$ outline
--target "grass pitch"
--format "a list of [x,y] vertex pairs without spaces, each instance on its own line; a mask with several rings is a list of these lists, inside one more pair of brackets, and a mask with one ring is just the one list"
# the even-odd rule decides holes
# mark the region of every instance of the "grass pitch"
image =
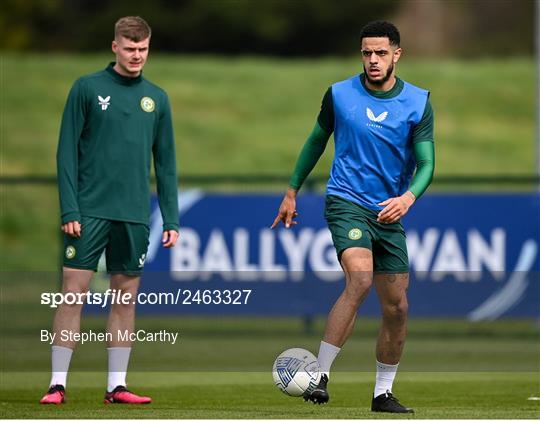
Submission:
[[[300,318],[182,317],[161,317],[137,316],[137,329],[178,331],[181,337],[176,344],[142,342],[134,344],[128,377],[129,388],[154,398],[152,405],[141,407],[103,404],[107,362],[105,344],[92,342],[79,346],[74,354],[68,379],[68,402],[60,407],[40,406],[37,402],[45,392],[50,378],[50,345],[40,341],[39,329],[51,329],[53,310],[36,304],[35,296],[40,290],[20,282],[2,286],[0,313],[0,369],[0,418],[245,418],[388,418],[388,415],[373,414],[369,411],[374,380],[374,349],[379,320],[359,317],[353,334],[334,363],[330,385],[331,403],[325,406],[315,406],[282,394],[273,384],[271,369],[275,357],[286,348],[302,346],[316,353],[324,326],[323,318],[316,318],[312,332],[305,332]],[[463,320],[449,319],[411,319],[405,352],[394,388],[395,394],[407,405],[417,409],[414,418],[540,418],[540,402],[526,399],[532,396],[540,396],[540,333],[534,320],[505,320],[472,324]],[[87,315],[83,318],[82,331],[103,331],[105,324],[104,316]]]
[[[275,357],[286,348],[301,346],[316,353],[324,326],[324,318],[316,318],[311,331],[305,331],[299,318],[138,316],[137,329],[156,331],[163,329],[180,333],[176,344],[141,342],[134,344],[127,384],[136,392],[149,395],[155,400],[151,405],[142,407],[103,404],[107,362],[104,343],[90,342],[78,346],[71,362],[71,372],[68,378],[68,403],[59,407],[39,406],[38,401],[46,390],[50,376],[50,345],[40,340],[40,329],[50,329],[54,310],[38,304],[37,298],[47,282],[44,277],[39,284],[21,281],[2,284],[0,314],[0,418],[345,418],[389,418],[369,411],[374,379],[374,349],[379,320],[360,317],[353,333],[334,364],[330,385],[331,403],[325,406],[315,406],[282,394],[273,384],[271,369]],[[540,396],[540,333],[534,320],[503,320],[495,322],[472,323],[455,319],[411,319],[405,352],[394,388],[396,395],[406,404],[416,409],[415,418],[540,418],[540,401],[526,400],[532,396]],[[103,331],[106,323],[104,316],[87,315],[83,318],[82,331]]]
[[395,415],[371,413],[370,406],[374,373],[359,372],[355,373],[336,372],[332,376],[329,388],[331,400],[328,405],[320,406],[305,402],[300,398],[292,398],[283,394],[273,385],[270,371],[262,373],[248,372],[130,373],[129,378],[131,387],[135,390],[153,397],[154,402],[147,406],[104,405],[102,401],[105,373],[74,373],[69,376],[68,402],[60,406],[41,406],[37,403],[43,392],[43,386],[48,380],[48,373],[10,373],[8,381],[2,381],[2,399],[0,414],[2,418],[217,418],[283,418],[287,419],[310,418],[419,418],[423,419],[446,418],[504,418],[508,419],[525,418],[533,419],[540,417],[540,402],[526,399],[539,393],[537,373],[399,373],[394,389],[395,393],[402,401],[416,410],[414,415]]

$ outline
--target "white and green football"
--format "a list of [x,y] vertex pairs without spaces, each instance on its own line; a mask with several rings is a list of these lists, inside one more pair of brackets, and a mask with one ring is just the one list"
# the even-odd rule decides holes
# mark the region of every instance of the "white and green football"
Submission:
[[310,351],[300,348],[293,348],[283,351],[276,359],[273,366],[273,378],[276,385],[282,392],[290,396],[299,397],[306,393],[310,393],[318,384],[321,378],[320,368],[316,357]]

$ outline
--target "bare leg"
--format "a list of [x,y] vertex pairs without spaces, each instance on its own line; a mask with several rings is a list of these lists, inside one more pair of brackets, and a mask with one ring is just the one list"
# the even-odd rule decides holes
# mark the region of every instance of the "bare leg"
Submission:
[[381,306],[383,316],[378,338],[376,350],[377,361],[387,364],[395,365],[399,363],[402,354],[407,333],[407,320],[408,304],[406,294],[409,282],[409,278],[408,273],[401,273],[397,274],[379,274],[375,275],[375,284]]
[[323,341],[341,348],[351,333],[353,329],[359,305],[364,301],[368,294],[372,283],[372,273],[373,269],[372,252],[367,248],[348,248],[343,252],[341,262],[345,275],[346,284],[344,290],[335,303],[328,317],[324,335]]
[[[58,308],[55,314],[53,325],[53,330],[56,335],[54,341],[54,345],[74,349],[77,344],[73,341],[65,341],[61,340],[61,330],[68,331],[75,333],[80,333],[80,324],[82,304],[67,304],[63,303]],[[69,293],[80,294],[87,293],[93,273],[91,270],[83,270],[64,267],[63,271],[62,294]]]
[[135,301],[138,288],[140,281],[140,277],[131,277],[120,274],[116,274],[111,277],[111,288],[119,293],[124,297],[130,293],[130,298],[127,304],[114,303],[111,307],[107,325],[107,331],[112,338],[108,341],[108,374],[107,391],[112,392],[118,386],[126,386],[126,378],[132,342],[129,334],[127,337],[119,335],[119,332],[131,334],[134,330],[135,316]]
[[[81,312],[85,298],[84,294],[88,291],[89,284],[94,271],[88,270],[75,269],[64,267],[62,281],[62,294],[69,294],[71,304],[64,303],[60,304],[55,313],[53,324],[54,339],[51,351],[51,375],[50,386],[56,388],[61,387],[62,389],[49,390],[39,403],[46,404],[52,403],[57,404],[64,402],[64,397],[65,389],[69,367],[73,351],[76,346],[76,341],[72,340],[64,340],[63,332],[71,333],[67,338],[73,338],[73,334],[78,334],[80,331],[80,326]],[[70,296],[75,293],[75,297]]]
[[127,293],[131,294],[131,298],[128,304],[120,304],[116,303],[111,306],[107,326],[107,332],[112,334],[112,340],[108,342],[108,347],[131,347],[131,341],[125,341],[118,337],[118,331],[122,332],[126,331],[130,333],[134,331],[135,317],[135,304],[136,296],[140,282],[140,277],[128,276],[121,274],[115,274],[111,276],[111,289],[120,291],[123,297]]

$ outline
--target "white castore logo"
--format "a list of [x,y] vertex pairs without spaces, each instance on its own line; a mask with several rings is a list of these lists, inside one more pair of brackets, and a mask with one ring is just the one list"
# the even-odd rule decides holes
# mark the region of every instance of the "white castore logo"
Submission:
[[146,254],[142,254],[140,258],[139,259],[139,268],[142,268],[144,265],[146,258]]
[[367,108],[366,111],[367,116],[369,119],[370,120],[374,122],[381,122],[385,120],[388,114],[388,111],[382,112],[380,115],[376,116],[374,115],[373,111],[369,108]]
[[101,109],[103,110],[107,110],[107,109],[110,104],[110,96],[108,96],[105,98],[104,98],[99,95],[98,96],[99,104],[101,105]]

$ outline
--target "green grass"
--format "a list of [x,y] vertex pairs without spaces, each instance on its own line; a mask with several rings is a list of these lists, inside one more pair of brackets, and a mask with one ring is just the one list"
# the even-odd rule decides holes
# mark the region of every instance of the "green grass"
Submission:
[[[264,58],[237,58],[152,55],[144,74],[167,90],[173,106],[179,173],[213,175],[234,174],[290,174],[299,151],[315,122],[323,94],[329,85],[359,71],[360,65],[358,58],[340,59],[287,60]],[[399,74],[408,81],[430,89],[436,117],[437,174],[534,174],[534,67],[532,59],[466,61],[417,59],[404,56],[399,66]],[[55,174],[55,154],[61,115],[68,91],[75,78],[103,68],[112,57],[108,55],[21,55],[4,53],[1,58],[1,175]],[[0,241],[3,245],[0,266],[3,270],[56,270],[58,261],[59,227],[57,194],[54,186],[3,186],[1,190]],[[333,154],[331,145],[314,171],[318,175],[327,175]],[[229,190],[247,190],[246,186],[230,185]],[[283,191],[285,185],[272,185],[273,191]]]
[[[360,71],[359,58],[337,59],[290,60],[257,58],[229,58],[153,55],[145,68],[145,76],[166,89],[172,101],[179,168],[182,174],[271,173],[289,173],[298,153],[318,114],[321,98],[329,85]],[[431,90],[436,117],[437,169],[438,174],[470,173],[475,174],[532,174],[534,170],[533,148],[534,128],[534,64],[532,59],[466,61],[448,60],[419,60],[405,55],[399,65],[399,74],[406,80]],[[68,90],[76,77],[102,69],[112,57],[108,55],[24,55],[4,54],[2,59],[3,174],[53,174],[55,170],[55,152],[61,115]],[[330,149],[316,169],[315,174],[326,174],[333,156]]]
[[[272,383],[271,366],[276,356],[286,348],[301,346],[316,353],[324,328],[324,318],[316,318],[311,331],[305,331],[301,318],[149,316],[138,314],[137,329],[156,331],[163,329],[180,334],[177,343],[139,342],[134,345],[128,378],[129,386],[154,398],[154,403],[147,407],[104,407],[101,401],[106,379],[107,356],[104,343],[92,342],[79,345],[72,359],[68,387],[69,403],[61,407],[40,407],[37,402],[46,389],[50,367],[50,344],[40,341],[40,329],[51,329],[54,310],[39,304],[40,293],[56,289],[55,273],[3,273],[0,289],[0,418],[359,418],[372,418],[369,407],[374,375],[374,349],[379,323],[376,319],[359,317],[354,332],[334,364],[331,382],[332,402],[326,407],[315,407],[281,394]],[[416,418],[539,418],[539,402],[526,400],[531,396],[540,396],[540,332],[535,321],[530,319],[475,323],[457,319],[412,319],[409,323],[409,334],[394,391],[407,404],[417,408]],[[103,331],[106,324],[105,316],[84,315],[81,330]]]
[[[140,343],[134,350],[134,370],[147,371],[266,371],[275,356],[285,349],[300,346],[316,351],[323,331],[322,318],[314,333],[304,333],[300,321],[287,318],[275,320],[255,318],[246,325],[246,319],[209,317],[201,320],[184,317],[152,318],[138,317],[137,328],[152,332],[163,329],[180,334],[176,344],[152,342]],[[410,324],[410,334],[406,349],[406,357],[401,365],[402,370],[413,372],[463,371],[467,372],[490,371],[521,372],[538,371],[540,367],[540,351],[539,336],[530,323],[523,322],[521,326],[513,321],[511,334],[504,331],[504,326],[498,323],[481,325],[469,325],[463,320],[453,326],[450,321],[438,320],[431,324],[426,321],[413,319]],[[2,360],[1,364],[2,370],[15,371],[31,371],[48,370],[50,346],[45,342],[40,342],[40,329],[51,329],[53,310],[36,321],[29,319],[30,325],[17,324],[3,328]],[[339,371],[371,371],[378,326],[378,320],[362,319],[355,328],[355,332],[334,368]],[[107,365],[103,342],[88,342],[81,346],[73,361],[73,367],[87,371],[98,371]],[[82,324],[82,331],[103,332],[106,324],[104,319],[93,317],[85,317]],[[439,326],[446,327],[450,332],[446,334],[436,332]],[[35,303],[31,313],[39,312]]]
[[131,373],[129,379],[133,389],[152,396],[154,401],[151,405],[142,407],[108,406],[102,404],[104,373],[72,373],[69,380],[68,403],[59,407],[54,406],[40,407],[37,402],[43,393],[43,386],[48,380],[48,375],[41,373],[11,373],[9,383],[2,383],[2,399],[0,414],[2,418],[184,418],[284,418],[288,419],[309,418],[370,418],[377,419],[400,418],[417,418],[426,419],[443,418],[488,419],[503,418],[508,419],[525,418],[534,419],[540,416],[540,402],[528,401],[528,397],[539,393],[537,376],[532,373],[400,373],[394,390],[403,402],[417,410],[414,416],[393,416],[371,413],[369,409],[373,378],[373,373],[346,373],[340,372],[333,374],[330,385],[331,402],[323,407],[306,403],[300,398],[290,398],[280,393],[272,383],[270,372],[258,373],[232,372],[228,373]]

